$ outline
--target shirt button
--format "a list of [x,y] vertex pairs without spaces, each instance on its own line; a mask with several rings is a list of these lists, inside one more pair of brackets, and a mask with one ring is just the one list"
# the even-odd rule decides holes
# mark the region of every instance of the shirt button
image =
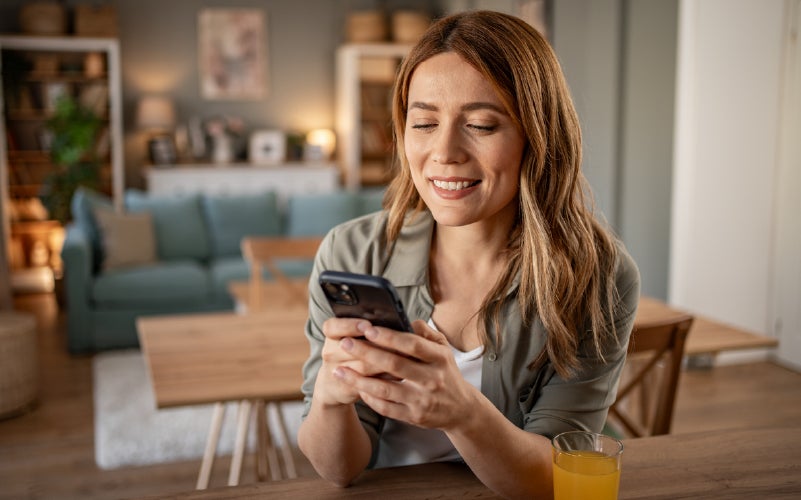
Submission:
[[489,361],[495,361],[497,359],[497,355],[493,352],[494,353],[490,353],[488,356]]

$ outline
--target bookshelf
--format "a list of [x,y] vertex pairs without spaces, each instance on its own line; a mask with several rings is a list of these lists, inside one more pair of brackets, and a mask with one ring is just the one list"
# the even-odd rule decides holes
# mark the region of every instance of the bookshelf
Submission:
[[372,43],[368,44],[346,44],[338,47],[336,60],[337,80],[337,105],[336,128],[339,144],[338,151],[345,187],[355,190],[362,186],[385,185],[389,180],[392,159],[391,96],[395,75],[400,62],[410,49],[411,45],[388,43]]
[[95,152],[101,161],[100,189],[112,195],[117,206],[121,203],[123,186],[122,116],[119,42],[113,38],[0,35],[0,184],[0,201],[6,209],[0,221],[0,241],[6,250],[13,283],[33,271],[43,271],[58,276],[60,244],[63,237],[63,228],[38,202],[45,180],[55,167],[50,158],[49,145],[52,141],[46,126],[59,97],[66,95],[88,108],[100,119],[100,131],[96,138]]

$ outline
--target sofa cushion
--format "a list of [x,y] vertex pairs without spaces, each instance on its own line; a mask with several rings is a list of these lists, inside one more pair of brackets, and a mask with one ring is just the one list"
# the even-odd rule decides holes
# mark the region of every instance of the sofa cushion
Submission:
[[133,213],[150,212],[153,216],[158,256],[162,260],[197,259],[207,259],[210,255],[210,249],[208,232],[205,226],[199,194],[172,197],[150,196],[145,193],[130,189],[126,194],[125,201],[127,210]]
[[[229,290],[229,283],[233,281],[247,281],[250,277],[248,263],[241,257],[225,257],[216,259],[209,264],[209,271],[212,293],[217,301],[231,296]],[[281,271],[288,277],[295,278],[308,276],[312,273],[313,261],[297,259],[286,260],[282,259],[276,262]],[[269,271],[264,270],[264,280],[271,280]]]
[[102,267],[106,271],[117,268],[132,267],[154,263],[156,259],[156,248],[151,214],[147,213],[120,213],[107,209],[96,209],[95,215],[102,237],[104,257]]
[[345,191],[340,191],[335,193],[294,195],[288,199],[287,235],[295,237],[300,236],[307,236],[324,235],[336,225],[356,217],[360,214],[361,204],[359,197],[352,193]]
[[161,307],[171,304],[182,306],[207,303],[211,299],[210,280],[206,268],[197,262],[187,260],[183,261],[160,262],[155,264],[133,268],[113,270],[103,273],[96,278],[92,291],[92,298],[99,307],[116,307],[123,306],[129,309],[134,306],[143,307],[154,305]]
[[246,236],[262,235],[266,236],[281,234],[281,216],[278,208],[277,197],[274,192],[265,192],[254,195],[218,196],[207,195],[203,197],[202,205],[210,238],[212,256],[216,257],[225,256],[241,256],[240,245],[241,239]]
[[232,281],[247,281],[249,278],[249,268],[247,262],[241,257],[224,257],[218,258],[212,261],[209,266],[209,275],[211,283],[211,289],[215,300],[219,301],[225,298],[231,299],[231,295],[228,289],[228,284]]
[[111,198],[103,194],[83,186],[79,186],[76,190],[71,201],[71,209],[73,220],[85,233],[88,237],[92,252],[92,271],[96,272],[100,269],[103,259],[103,247],[100,233],[94,213],[95,210],[100,209],[113,210],[113,204]]

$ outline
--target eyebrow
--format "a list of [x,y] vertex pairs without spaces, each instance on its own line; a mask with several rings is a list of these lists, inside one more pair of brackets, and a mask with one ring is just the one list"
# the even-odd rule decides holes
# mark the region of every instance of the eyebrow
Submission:
[[[487,109],[506,115],[506,110],[496,104],[488,102],[472,102],[461,107],[461,111],[473,111],[478,110]],[[424,102],[416,101],[409,104],[409,109],[419,109],[429,111],[438,111],[438,106]]]

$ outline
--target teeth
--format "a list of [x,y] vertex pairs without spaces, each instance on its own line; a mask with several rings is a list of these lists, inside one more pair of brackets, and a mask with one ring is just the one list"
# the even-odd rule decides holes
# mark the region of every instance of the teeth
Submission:
[[469,187],[472,183],[468,181],[449,181],[433,180],[434,185],[439,188],[453,191],[465,189]]

